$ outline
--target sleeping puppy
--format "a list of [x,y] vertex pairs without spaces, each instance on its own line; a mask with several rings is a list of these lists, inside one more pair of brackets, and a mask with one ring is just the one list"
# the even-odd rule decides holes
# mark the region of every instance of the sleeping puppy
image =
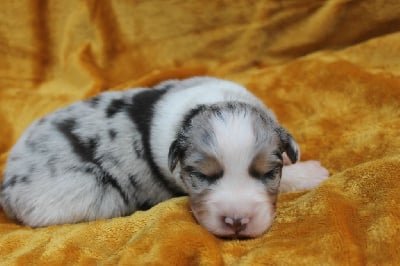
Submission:
[[315,161],[299,162],[299,147],[289,133],[279,125],[273,113],[264,106],[262,102],[237,83],[206,77],[198,77],[180,81],[174,80],[164,82],[152,89],[133,89],[120,92],[106,92],[86,101],[76,103],[55,112],[33,123],[20,138],[10,153],[4,175],[0,198],[3,209],[10,217],[32,227],[39,227],[57,224],[74,223],[128,215],[137,210],[146,210],[160,202],[176,196],[189,195],[192,212],[199,223],[212,233],[222,237],[256,237],[265,232],[274,220],[277,192],[313,188],[328,176],[328,171]]

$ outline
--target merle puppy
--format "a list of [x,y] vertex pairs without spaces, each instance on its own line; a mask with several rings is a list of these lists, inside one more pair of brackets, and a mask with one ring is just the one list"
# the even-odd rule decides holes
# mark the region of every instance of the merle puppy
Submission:
[[274,218],[277,192],[313,188],[329,175],[326,170],[316,161],[299,162],[299,148],[289,133],[279,125],[272,112],[243,87],[235,83],[214,78],[198,77],[180,81],[174,80],[164,82],[152,89],[132,89],[121,92],[106,92],[86,101],[78,102],[55,112],[33,123],[20,138],[10,153],[4,175],[0,198],[1,205],[8,216],[32,227],[41,227],[55,224],[74,223],[127,215],[137,210],[145,210],[160,202],[176,196],[189,195],[192,212],[199,223],[215,235],[226,237],[257,237],[268,229]]

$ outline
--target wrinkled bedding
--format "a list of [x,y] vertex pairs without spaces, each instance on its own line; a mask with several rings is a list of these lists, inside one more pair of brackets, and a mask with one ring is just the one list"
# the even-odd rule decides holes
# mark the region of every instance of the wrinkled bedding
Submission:
[[104,91],[154,85],[164,79],[208,75],[229,79],[243,84],[274,110],[280,121],[293,135],[301,147],[303,160],[316,159],[329,169],[331,176],[316,189],[283,194],[279,197],[276,220],[271,229],[259,238],[243,240],[218,239],[198,225],[190,214],[187,197],[176,198],[159,204],[147,211],[139,211],[129,216],[93,222],[33,229],[8,219],[0,209],[0,265],[7,265],[322,265],[393,265],[400,261],[400,180],[398,171],[400,164],[400,5],[395,1],[302,0],[298,1],[207,1],[193,0],[181,2],[157,0],[145,1],[24,1],[1,1],[0,35],[0,171],[3,171],[9,151],[23,131],[33,120],[75,101],[85,99]]

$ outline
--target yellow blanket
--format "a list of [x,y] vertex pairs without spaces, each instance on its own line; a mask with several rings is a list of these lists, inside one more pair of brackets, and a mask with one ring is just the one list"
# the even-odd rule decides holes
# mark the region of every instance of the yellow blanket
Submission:
[[282,124],[288,128],[300,144],[303,158],[320,160],[330,171],[331,177],[315,190],[285,194],[279,197],[276,221],[268,232],[261,237],[249,240],[225,240],[217,238],[198,225],[189,212],[188,201],[185,196],[164,202],[145,212],[135,212],[132,216],[79,224],[32,229],[8,220],[0,210],[0,265],[199,265],[394,265],[400,261],[400,4],[396,1],[303,0],[293,1],[221,1],[190,0],[186,1],[96,1],[92,0],[50,1],[1,1],[0,9],[0,172],[4,169],[8,152],[23,131],[34,119],[77,100],[89,97],[106,90],[154,84],[161,80],[207,74],[233,80],[245,85],[275,111]]

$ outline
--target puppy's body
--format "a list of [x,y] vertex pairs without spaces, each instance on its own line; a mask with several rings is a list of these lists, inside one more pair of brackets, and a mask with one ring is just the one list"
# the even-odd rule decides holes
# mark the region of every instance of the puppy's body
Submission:
[[[7,214],[23,223],[34,227],[77,222],[128,215],[137,210],[145,210],[158,203],[175,196],[189,195],[194,215],[200,223],[213,233],[222,236],[258,236],[271,225],[274,215],[274,206],[281,177],[283,158],[287,154],[293,163],[298,160],[299,154],[297,145],[288,133],[279,126],[274,116],[259,100],[238,84],[213,78],[193,78],[181,81],[168,81],[160,84],[154,89],[137,89],[120,92],[108,92],[86,101],[73,104],[33,123],[21,137],[11,152],[4,175],[0,201]],[[282,177],[282,187],[287,190],[311,188],[328,176],[326,170],[317,164],[308,162],[289,165],[287,178]],[[302,169],[305,174],[296,178],[296,167]],[[311,178],[311,182],[303,181],[302,177]]]

